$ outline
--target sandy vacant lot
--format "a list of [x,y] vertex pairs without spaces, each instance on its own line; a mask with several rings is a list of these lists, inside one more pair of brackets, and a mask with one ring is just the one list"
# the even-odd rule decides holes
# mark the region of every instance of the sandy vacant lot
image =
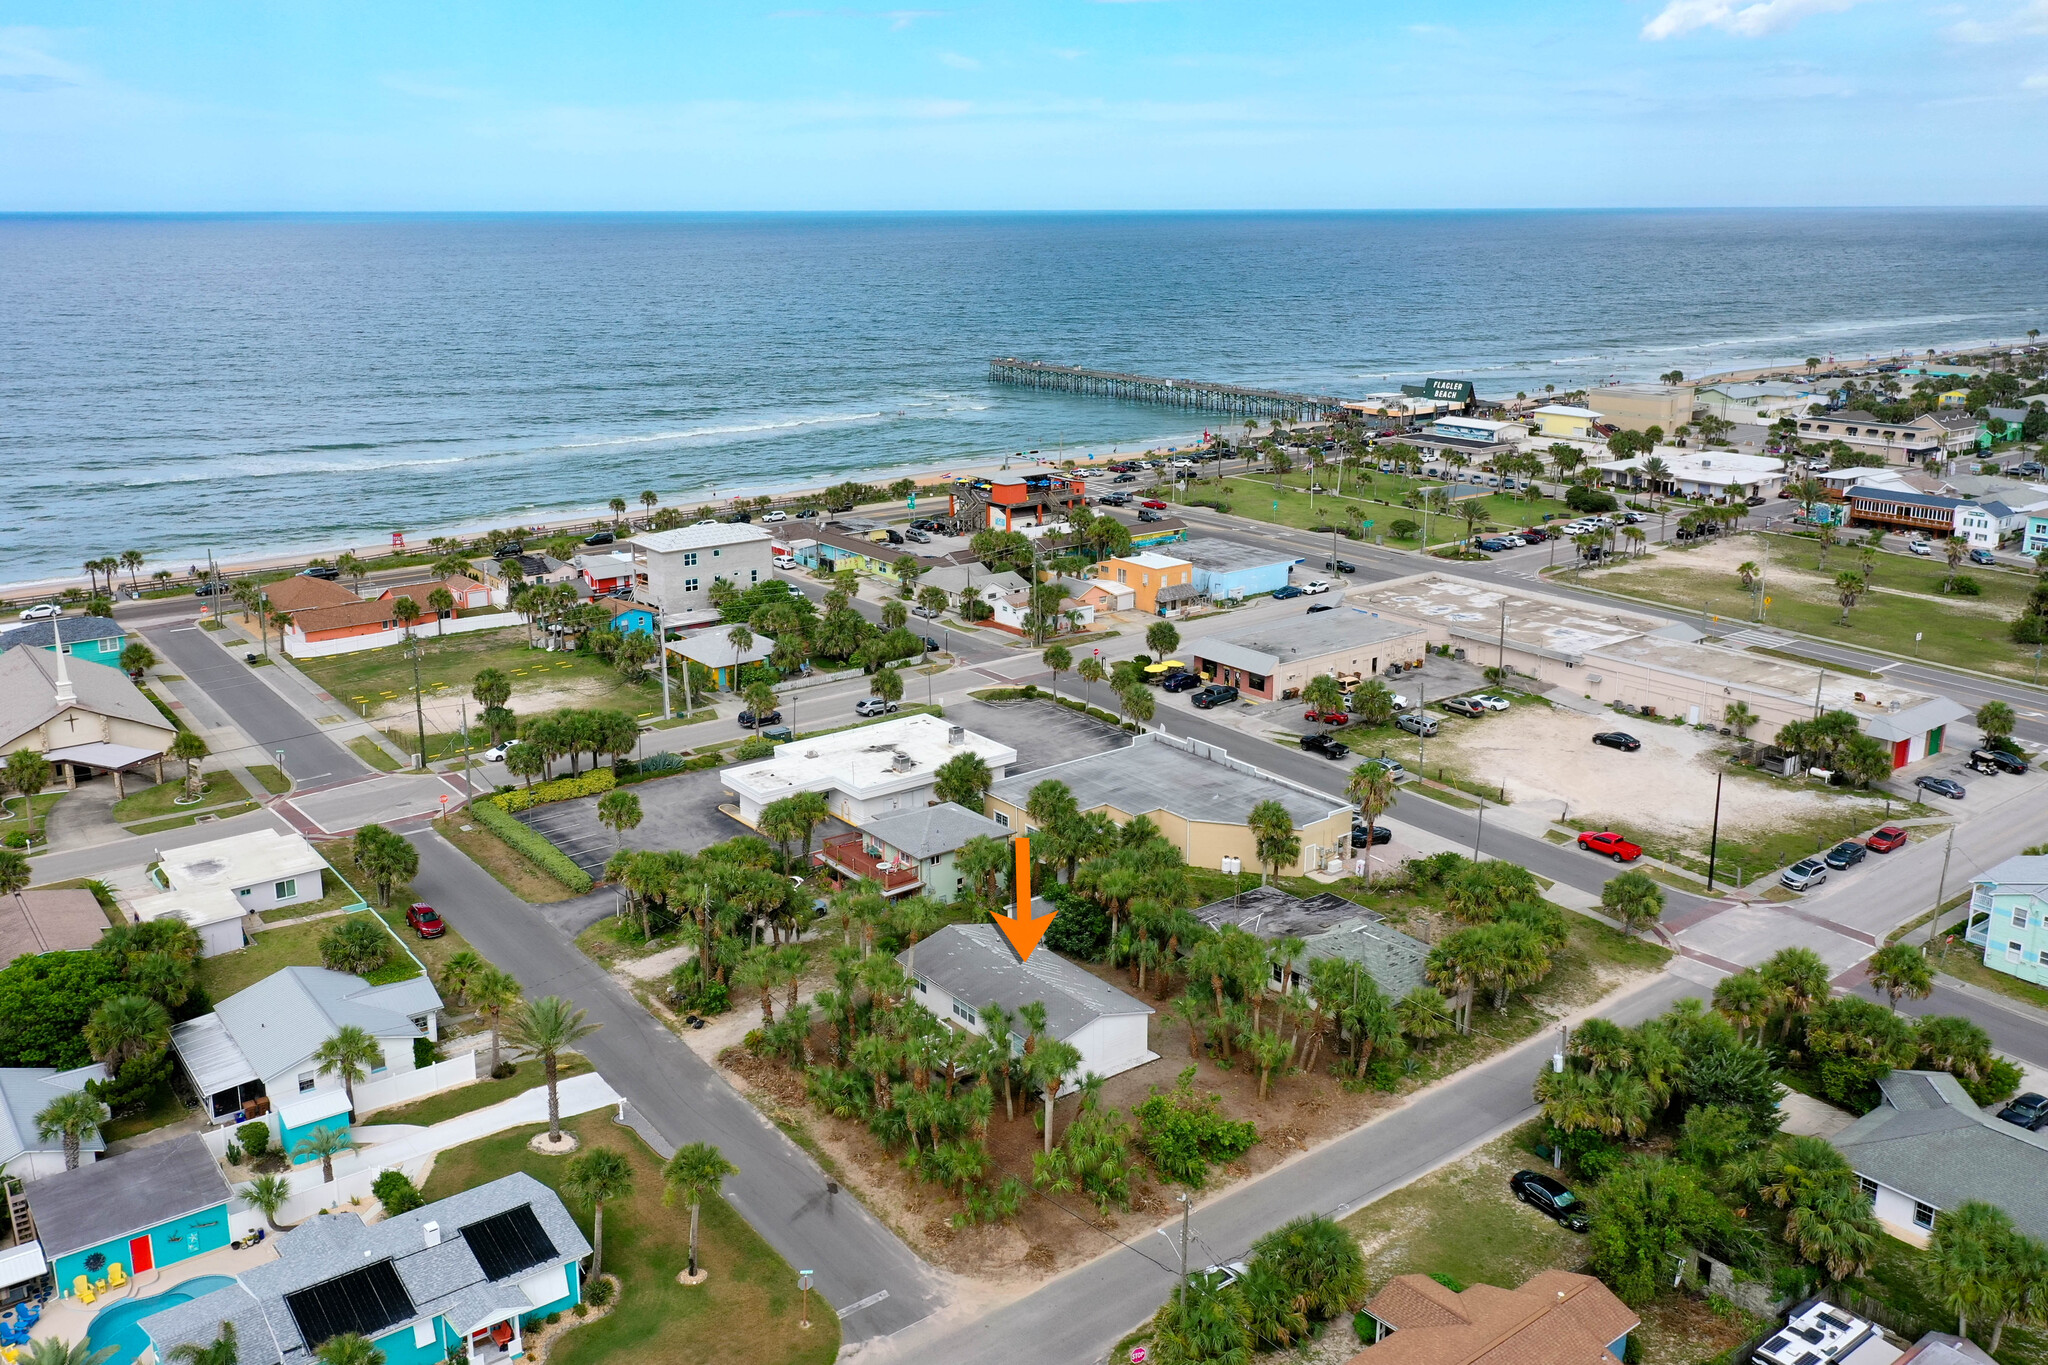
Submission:
[[[1751,535],[1719,536],[1691,549],[1659,553],[1632,559],[1600,571],[1597,582],[1621,576],[1683,572],[1698,577],[1699,586],[1686,596],[1716,599],[1719,612],[1745,616],[1748,598],[1742,591],[1737,568],[1743,562],[1756,562],[1763,568],[1768,592],[1785,593],[1833,605],[1833,574],[1857,568],[1860,562],[1855,544],[1839,546],[1829,552],[1827,575],[1792,565],[1781,555],[1772,556],[1773,539]],[[1975,599],[1904,592],[1880,586],[1873,591],[1875,596],[1939,603],[1945,611],[1999,618],[2009,615],[2012,608],[1996,598]],[[1938,556],[1929,562],[1939,567],[1943,562]]]
[[[1715,790],[1714,747],[1725,742],[1716,734],[1615,714],[1592,716],[1560,707],[1526,705],[1479,720],[1453,720],[1445,723],[1442,739],[1431,742],[1431,758],[1459,768],[1478,782],[1505,785],[1510,802],[1551,816],[1614,821],[1655,828],[1675,837],[1697,832],[1703,844],[1712,821]],[[1724,831],[1800,821],[1831,809],[1832,798],[1807,788],[1740,779],[1723,783],[1721,819]],[[1639,738],[1643,747],[1632,754],[1592,744],[1592,734],[1620,729]]]

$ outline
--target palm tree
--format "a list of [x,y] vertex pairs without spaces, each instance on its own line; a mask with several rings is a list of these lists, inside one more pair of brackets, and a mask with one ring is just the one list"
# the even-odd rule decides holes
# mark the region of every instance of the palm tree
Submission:
[[1997,1247],[2013,1232],[2009,1217],[1995,1205],[1972,1200],[1938,1214],[1929,1247],[1930,1284],[1947,1308],[1957,1314],[1957,1336],[1967,1336],[1969,1317],[1984,1307],[1992,1296]]
[[[1273,877],[1279,875],[1280,868],[1296,861],[1300,857],[1301,845],[1290,815],[1283,804],[1276,800],[1264,800],[1256,804],[1246,821],[1254,839],[1256,856]],[[1267,883],[1262,875],[1262,885]]]
[[1922,951],[1901,941],[1881,948],[1869,961],[1868,974],[1873,990],[1887,995],[1894,1010],[1902,997],[1922,999],[1931,994],[1933,983],[1931,970]]
[[338,1335],[323,1342],[315,1352],[315,1358],[323,1365],[386,1365],[386,1354],[365,1337],[352,1332]]
[[412,639],[412,628],[422,615],[419,605],[408,595],[401,595],[394,600],[391,610],[392,617],[402,629],[407,640]]
[[1071,652],[1066,645],[1054,644],[1045,649],[1041,655],[1041,660],[1052,675],[1054,696],[1057,701],[1059,679],[1060,675],[1074,666]]
[[631,1197],[634,1188],[631,1164],[624,1155],[609,1147],[595,1147],[569,1162],[563,1185],[564,1189],[573,1197],[590,1205],[593,1211],[593,1265],[590,1273],[593,1280],[602,1274],[603,1233],[603,1208],[605,1203]]
[[1837,1182],[1810,1200],[1793,1208],[1786,1217],[1784,1235],[1803,1260],[1820,1266],[1831,1281],[1840,1282],[1865,1273],[1873,1261],[1884,1234],[1861,1191],[1845,1182]]
[[1850,611],[1866,590],[1865,580],[1860,574],[1853,572],[1843,572],[1836,575],[1834,586],[1842,611],[1837,625],[1847,625]]
[[437,636],[445,634],[445,619],[456,610],[456,602],[451,592],[444,586],[438,586],[427,595],[427,607],[435,614],[437,622]]
[[705,1200],[719,1196],[725,1177],[739,1173],[738,1168],[725,1159],[717,1147],[704,1143],[691,1143],[679,1148],[663,1167],[664,1204],[671,1206],[679,1195],[687,1201],[690,1212],[688,1275],[694,1281],[698,1276],[698,1241],[700,1206]]
[[1736,572],[1743,591],[1748,592],[1753,591],[1761,576],[1761,568],[1754,560],[1741,562],[1737,567]]
[[117,1344],[92,1351],[85,1339],[71,1344],[53,1336],[31,1341],[15,1358],[15,1365],[102,1365],[116,1354],[120,1348]]
[[1620,922],[1626,932],[1632,935],[1658,922],[1663,911],[1665,898],[1661,887],[1643,871],[1625,871],[1604,884],[1600,905],[1611,916]]
[[93,1012],[83,1030],[85,1040],[95,1060],[101,1062],[110,1077],[115,1076],[131,1060],[157,1056],[168,1045],[172,1020],[163,1005],[142,994],[125,994],[104,1000]]
[[[1347,782],[1346,793],[1356,803],[1369,830],[1376,825],[1377,818],[1393,803],[1396,784],[1391,770],[1385,763],[1364,763],[1354,768]],[[1366,848],[1366,883],[1370,888],[1372,847],[1369,837]]]
[[44,1141],[62,1137],[66,1171],[79,1167],[82,1143],[90,1136],[97,1135],[101,1127],[111,1116],[111,1110],[95,1096],[81,1090],[63,1093],[36,1114],[37,1133]]
[[285,1230],[276,1222],[276,1214],[291,1197],[291,1185],[286,1177],[274,1173],[257,1175],[242,1193],[246,1202],[264,1214],[268,1226],[274,1231]]
[[2002,701],[1992,700],[1978,708],[1975,719],[1986,744],[1994,746],[2001,740],[2008,739],[2013,732],[2016,722],[2016,715],[2013,707]]
[[385,1067],[385,1057],[380,1044],[374,1036],[358,1025],[345,1024],[318,1047],[313,1055],[321,1074],[335,1074],[341,1080],[351,1111],[354,1107],[353,1085],[365,1079],[373,1071]]
[[188,1342],[179,1344],[170,1348],[169,1359],[182,1365],[239,1365],[237,1335],[234,1323],[229,1320],[221,1320],[216,1340],[206,1345]]
[[1967,552],[1967,543],[1962,537],[1950,536],[1944,540],[1944,553],[1948,571],[1943,587],[1944,592],[1952,591],[1957,572]]
[[633,792],[616,789],[599,798],[596,815],[601,824],[615,831],[615,849],[623,848],[623,833],[642,824],[643,814],[638,796]]
[[602,1025],[586,1023],[586,1012],[559,996],[549,995],[527,1003],[511,1019],[511,1033],[515,1042],[538,1056],[543,1063],[548,1093],[549,1139],[552,1144],[561,1142],[558,1082],[560,1054],[597,1031]]
[[1749,729],[1756,724],[1759,718],[1744,702],[1737,701],[1727,705],[1724,710],[1724,723],[1733,730],[1738,738],[1746,738]]
[[299,1141],[291,1151],[294,1158],[317,1158],[321,1161],[323,1182],[332,1183],[334,1179],[333,1164],[334,1157],[354,1150],[357,1145],[346,1126],[340,1127],[317,1126],[309,1136]]
[[519,1006],[522,998],[519,983],[508,973],[494,966],[486,966],[473,977],[468,988],[469,1001],[490,1030],[490,1072],[495,1077],[500,1069],[502,1027],[507,1014]]
[[200,761],[209,755],[209,750],[204,740],[195,732],[188,730],[179,730],[166,752],[168,757],[186,764],[186,785],[185,798],[188,803],[196,801],[200,795]]
[[1040,1035],[1023,1059],[1026,1076],[1040,1087],[1044,1104],[1043,1127],[1044,1151],[1050,1154],[1053,1143],[1054,1104],[1061,1085],[1081,1066],[1082,1054],[1074,1045]]
[[650,515],[659,502],[658,494],[651,490],[643,490],[639,496],[639,501],[644,510]]

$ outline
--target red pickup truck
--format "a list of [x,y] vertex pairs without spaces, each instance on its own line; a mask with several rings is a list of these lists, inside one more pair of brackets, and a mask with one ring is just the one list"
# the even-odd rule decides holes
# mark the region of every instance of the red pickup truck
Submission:
[[1640,858],[1643,852],[1642,847],[1610,831],[1581,833],[1576,841],[1580,848],[1611,857],[1617,862],[1630,862]]

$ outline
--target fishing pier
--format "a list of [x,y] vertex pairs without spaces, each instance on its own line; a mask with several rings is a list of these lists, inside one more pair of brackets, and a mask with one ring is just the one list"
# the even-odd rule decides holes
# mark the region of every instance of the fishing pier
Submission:
[[991,359],[989,374],[992,382],[1174,407],[1301,421],[1315,420],[1336,412],[1344,401],[1338,397],[1255,388],[1194,380],[1166,378],[1097,370],[1011,358]]

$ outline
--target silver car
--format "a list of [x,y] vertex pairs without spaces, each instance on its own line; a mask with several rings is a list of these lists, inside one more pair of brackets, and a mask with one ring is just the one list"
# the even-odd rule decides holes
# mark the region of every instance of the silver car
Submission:
[[1828,877],[1828,868],[1820,858],[1808,858],[1794,864],[1783,872],[1780,879],[1782,884],[1795,891],[1804,891],[1825,882]]

